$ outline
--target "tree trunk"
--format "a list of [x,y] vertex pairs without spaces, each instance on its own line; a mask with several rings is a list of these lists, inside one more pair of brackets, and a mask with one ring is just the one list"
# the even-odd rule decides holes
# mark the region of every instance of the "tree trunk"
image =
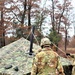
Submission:
[[65,32],[65,50],[66,52],[67,44],[67,29]]
[[30,17],[31,11],[31,1],[29,0],[28,5],[28,26],[31,26],[31,15]]
[[23,26],[25,17],[26,9],[27,4],[27,0],[25,0],[24,7],[24,12],[23,13],[21,22],[21,26]]
[[[3,12],[1,12],[1,28],[2,26],[1,33],[2,31],[1,38],[1,47],[5,46],[5,32],[4,25],[3,21],[4,23],[3,16]],[[3,11],[3,8],[2,9]]]
[[52,28],[54,31],[55,27],[54,29],[55,25],[54,14],[54,1],[52,0]]

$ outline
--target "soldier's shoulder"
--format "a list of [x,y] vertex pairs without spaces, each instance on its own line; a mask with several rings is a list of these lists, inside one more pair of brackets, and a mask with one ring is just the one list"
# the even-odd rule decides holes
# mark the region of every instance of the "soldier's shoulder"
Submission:
[[53,55],[57,58],[61,57],[58,55],[59,54],[53,51]]
[[51,52],[58,56],[59,56],[58,53],[52,50]]
[[42,51],[39,51],[36,55],[36,56],[41,57],[45,55],[46,53],[45,52],[41,50]]

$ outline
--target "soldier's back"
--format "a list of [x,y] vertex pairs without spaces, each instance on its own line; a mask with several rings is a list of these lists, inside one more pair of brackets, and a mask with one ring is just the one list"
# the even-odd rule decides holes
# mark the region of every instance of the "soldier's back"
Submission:
[[39,70],[38,75],[47,75],[50,74],[48,75],[53,74],[51,75],[56,75],[56,71],[57,63],[58,57],[57,59],[58,56],[59,55],[55,52],[51,50],[44,50],[42,51],[37,54],[38,62],[39,63],[38,66],[38,72]]

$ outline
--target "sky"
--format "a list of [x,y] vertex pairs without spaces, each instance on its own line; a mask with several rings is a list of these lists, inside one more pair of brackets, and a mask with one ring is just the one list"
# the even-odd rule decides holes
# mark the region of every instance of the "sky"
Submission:
[[[72,37],[74,34],[74,24],[75,24],[74,22],[72,26],[71,27],[73,28],[69,29],[69,35]],[[72,0],[72,5],[74,8],[74,12],[73,12],[75,15],[75,0]]]
[[[68,34],[71,38],[74,34],[74,23],[73,23],[68,31]],[[74,15],[75,13],[75,0],[71,0],[72,3],[71,3],[74,8],[73,11]],[[43,3],[42,7],[44,5],[45,1],[47,1],[46,5],[47,3],[47,5],[51,3],[49,2],[48,1],[48,0],[42,0],[42,5]],[[45,32],[48,32],[48,30],[45,30]],[[62,0],[60,0],[60,1],[61,1]]]
[[72,4],[75,8],[75,0],[72,0]]
[[[72,24],[71,27],[68,32],[70,32],[68,34],[72,37],[74,34],[74,26]],[[71,0],[72,2],[73,8],[74,6],[74,12],[75,10],[75,0]],[[44,5],[45,1],[47,1],[49,0],[41,0],[43,5]],[[49,30],[45,30],[45,32],[49,32]],[[13,0],[16,1],[18,0]],[[46,3],[48,4],[49,2]],[[60,0],[60,1],[61,1],[62,0]]]

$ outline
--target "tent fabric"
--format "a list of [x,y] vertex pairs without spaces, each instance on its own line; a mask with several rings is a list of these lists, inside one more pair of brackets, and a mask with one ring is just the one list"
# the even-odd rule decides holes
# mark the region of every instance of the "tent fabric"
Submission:
[[72,65],[72,61],[69,61],[68,59],[61,57],[60,56],[60,60],[63,66],[65,66]]
[[[5,74],[9,75],[7,74],[14,75],[24,75],[28,73],[30,73],[32,65],[34,55],[29,55],[30,43],[31,42],[23,38],[20,38],[20,39],[8,45],[1,48],[0,51],[0,73]],[[67,58],[60,57],[60,59],[62,63],[62,65],[65,65],[63,66],[67,65],[71,65],[71,62],[66,59]],[[35,44],[33,44],[33,49],[35,53],[34,54],[38,51],[36,50],[40,48],[41,47]]]
[[[3,48],[0,49],[0,73],[4,73],[8,74],[6,73],[13,75],[21,75],[29,73],[31,69],[32,64],[31,64],[33,60],[33,56],[29,55],[29,53],[30,41],[27,40],[23,38],[20,39],[8,45],[3,47]],[[38,49],[36,48],[41,48],[35,44],[33,44],[33,49],[36,50]],[[19,70],[19,71],[16,72],[14,69],[17,65]],[[12,64],[12,68],[8,69],[4,68],[6,67],[10,67]]]

